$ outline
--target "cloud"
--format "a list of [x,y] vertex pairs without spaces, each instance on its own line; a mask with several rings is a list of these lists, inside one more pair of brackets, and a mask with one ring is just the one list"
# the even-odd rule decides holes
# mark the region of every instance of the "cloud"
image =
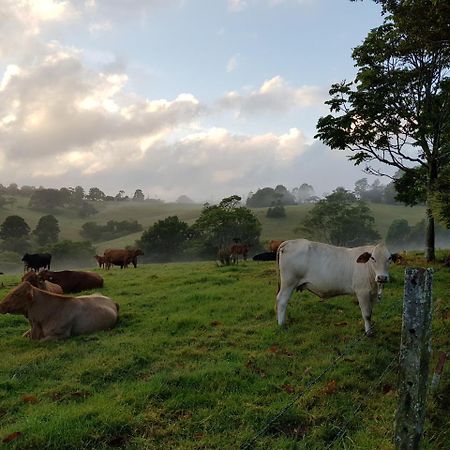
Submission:
[[238,64],[238,60],[239,54],[235,54],[237,55],[234,55],[228,60],[226,68],[227,72],[230,73],[234,71],[237,68]]
[[278,5],[291,3],[300,5],[307,4],[312,4],[317,0],[228,0],[228,5],[230,10],[236,12],[241,11],[250,6],[269,5],[267,6],[273,7]]
[[[0,85],[0,152],[12,160],[25,162],[42,161],[43,157],[57,157],[63,161],[63,155],[76,151],[98,153],[108,150],[108,145],[112,147],[126,143],[131,146],[127,153],[140,152],[140,140],[151,135],[174,130],[179,126],[188,126],[201,112],[201,103],[191,94],[180,94],[174,99],[148,100],[127,92],[125,88],[128,81],[127,75],[122,72],[95,72],[84,66],[77,51],[52,43],[42,55],[29,66],[9,65],[4,72]],[[96,165],[90,168],[101,166],[101,162],[96,158]]]
[[315,86],[304,86],[297,88],[292,87],[279,75],[265,81],[259,89],[245,94],[240,94],[235,91],[231,91],[218,101],[219,108],[237,110],[239,114],[249,115],[253,114],[279,112],[285,112],[293,108],[302,108],[322,105],[326,95],[325,90]]

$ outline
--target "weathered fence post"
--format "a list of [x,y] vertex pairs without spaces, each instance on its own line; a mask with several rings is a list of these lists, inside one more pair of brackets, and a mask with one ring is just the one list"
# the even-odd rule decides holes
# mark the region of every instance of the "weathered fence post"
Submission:
[[395,447],[399,450],[413,450],[418,449],[421,436],[423,431],[429,362],[431,349],[432,290],[432,269],[420,269],[408,268],[405,273],[403,321],[399,361],[399,402],[396,416],[395,439]]

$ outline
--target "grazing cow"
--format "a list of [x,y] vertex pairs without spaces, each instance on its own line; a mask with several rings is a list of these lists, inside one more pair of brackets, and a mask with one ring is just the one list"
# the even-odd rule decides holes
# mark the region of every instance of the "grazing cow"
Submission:
[[247,257],[250,246],[246,244],[232,244],[230,248],[231,256],[231,260],[235,263],[237,264],[239,259],[239,255],[242,255],[243,259],[247,261]]
[[268,246],[269,251],[271,252],[275,252],[279,249],[278,248],[284,240],[270,240]]
[[35,287],[53,293],[59,294],[63,294],[63,290],[60,285],[42,279],[35,271],[30,271],[24,274],[22,278],[22,282],[26,281]]
[[96,260],[100,268],[104,268],[105,266],[105,257],[103,256],[95,255],[94,257]]
[[328,298],[340,295],[356,295],[363,317],[366,333],[370,335],[372,310],[374,303],[381,298],[382,287],[389,279],[388,270],[389,264],[397,259],[397,254],[391,254],[383,244],[350,248],[337,247],[321,243],[314,242],[303,239],[285,241],[279,248],[277,254],[280,282],[277,298],[277,317],[279,326],[286,322],[286,307],[293,290],[307,290],[321,298]]
[[30,254],[26,253],[21,260],[24,262],[24,271],[31,269],[37,271],[41,268],[50,270],[50,266],[52,255],[47,253],[39,254]]
[[70,271],[68,270],[56,272],[44,270],[39,274],[42,279],[60,285],[64,293],[76,292],[103,287],[104,281],[102,277],[98,274],[93,272],[77,271]]
[[33,287],[29,282],[25,281],[8,293],[0,304],[0,314],[23,314],[30,322],[32,328],[23,335],[34,340],[49,340],[64,339],[72,336],[110,329],[116,324],[118,315],[119,305],[109,298],[98,294],[75,297],[55,294]]
[[105,262],[105,266],[108,270],[113,265],[121,266],[121,270],[122,269],[132,263],[135,269],[137,266],[137,256],[144,255],[144,253],[139,249],[106,249],[104,252]]
[[254,255],[252,259],[255,261],[275,261],[276,259],[276,252],[271,252],[273,251],[269,252],[265,252]]
[[232,257],[231,251],[229,247],[220,247],[218,251],[217,257],[218,259],[222,265],[230,265],[231,261],[231,255]]

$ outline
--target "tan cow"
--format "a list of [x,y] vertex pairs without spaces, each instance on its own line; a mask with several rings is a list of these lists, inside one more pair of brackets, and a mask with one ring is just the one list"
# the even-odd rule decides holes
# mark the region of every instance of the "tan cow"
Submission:
[[43,279],[34,271],[28,271],[22,278],[22,282],[25,281],[29,282],[33,286],[46,291],[53,293],[59,294],[63,294],[63,288],[59,285]]
[[283,240],[270,240],[268,246],[268,250],[271,252],[275,252],[277,251],[279,246],[285,241]]
[[0,304],[0,314],[23,314],[30,321],[31,329],[23,335],[33,340],[51,340],[64,339],[72,336],[110,329],[115,326],[118,316],[119,305],[109,298],[98,294],[75,297],[60,295],[47,292],[32,286],[29,282],[25,281],[8,293]]
[[121,267],[122,269],[132,263],[135,268],[137,267],[137,256],[145,254],[139,249],[107,249],[104,251],[105,263],[105,268],[110,269],[112,265],[116,265]]

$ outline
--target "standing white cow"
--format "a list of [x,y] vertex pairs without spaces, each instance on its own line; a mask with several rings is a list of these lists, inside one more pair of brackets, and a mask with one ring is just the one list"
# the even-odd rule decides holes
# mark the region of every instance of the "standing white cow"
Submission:
[[372,309],[376,300],[381,298],[382,287],[389,279],[388,269],[391,262],[396,260],[397,255],[389,252],[384,244],[351,248],[338,247],[302,239],[284,241],[278,249],[277,256],[279,270],[280,284],[277,299],[277,317],[279,326],[286,322],[286,307],[294,289],[307,290],[324,299],[340,295],[356,295],[364,321],[366,333],[370,334]]

